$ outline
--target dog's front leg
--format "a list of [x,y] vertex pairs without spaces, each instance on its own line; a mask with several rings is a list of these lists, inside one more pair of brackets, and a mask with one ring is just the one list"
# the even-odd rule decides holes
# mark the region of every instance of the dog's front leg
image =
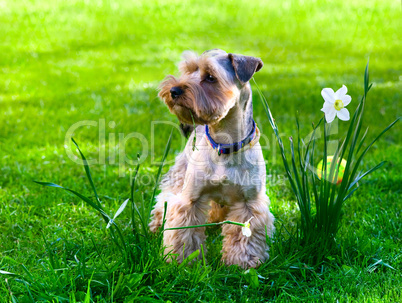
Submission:
[[151,220],[149,224],[149,229],[150,227],[151,232],[156,233],[159,229],[161,227],[163,218],[164,210],[164,205],[165,201],[168,202],[166,195],[163,192],[159,195],[158,195],[156,199],[157,201],[151,213]]
[[[192,201],[186,197],[181,197],[175,201],[169,201],[166,219],[165,228],[179,227],[206,224],[207,214],[209,206],[207,201],[200,201],[202,200]],[[164,237],[165,255],[170,252],[177,256],[177,261],[180,263],[193,252],[199,249],[201,250],[201,244],[204,244],[206,236],[205,235],[205,227],[200,227],[198,228],[194,228],[175,230],[169,230],[164,232]],[[172,261],[168,257],[168,262]],[[204,245],[204,247],[204,253],[206,250]]]
[[244,223],[252,217],[254,218],[250,221],[251,236],[247,237],[242,234],[241,226],[235,225],[225,224],[221,230],[224,236],[223,245],[223,261],[228,265],[236,264],[244,268],[255,267],[268,259],[268,247],[266,241],[266,230],[269,236],[272,234],[274,228],[273,224],[274,218],[269,209],[269,200],[267,196],[261,192],[254,201],[243,202],[239,202],[231,206],[227,218],[229,220]]

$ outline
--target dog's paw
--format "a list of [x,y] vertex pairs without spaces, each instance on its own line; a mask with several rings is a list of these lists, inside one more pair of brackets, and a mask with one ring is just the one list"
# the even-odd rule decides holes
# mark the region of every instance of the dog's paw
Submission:
[[153,233],[155,233],[160,229],[161,225],[162,224],[158,224],[156,221],[158,220],[152,220],[149,225],[150,231]]
[[151,221],[148,226],[149,226],[150,231],[153,233],[155,233],[160,229],[162,221],[162,217],[157,215],[159,214],[157,213],[152,217]]
[[234,256],[230,257],[226,256],[227,257],[222,258],[223,263],[228,266],[233,265],[237,265],[244,269],[252,268],[256,268],[260,266],[267,257],[263,256],[243,255],[245,256],[238,256],[234,257]]

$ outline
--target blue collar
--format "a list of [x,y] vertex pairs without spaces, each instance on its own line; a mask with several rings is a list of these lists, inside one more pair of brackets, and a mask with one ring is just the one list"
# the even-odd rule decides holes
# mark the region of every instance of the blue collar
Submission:
[[253,121],[253,127],[251,131],[245,139],[239,142],[237,142],[230,144],[224,144],[216,143],[212,138],[210,135],[208,125],[205,125],[205,132],[207,140],[213,149],[218,151],[218,155],[225,154],[235,153],[248,144],[255,138],[256,134],[256,124],[254,120]]

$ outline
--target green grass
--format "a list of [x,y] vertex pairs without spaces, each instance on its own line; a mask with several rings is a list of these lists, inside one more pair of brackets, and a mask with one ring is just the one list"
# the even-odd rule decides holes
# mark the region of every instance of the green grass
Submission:
[[[198,52],[213,48],[262,57],[265,66],[255,77],[266,96],[284,138],[297,135],[294,117],[298,110],[302,135],[308,135],[312,123],[320,120],[323,101],[320,92],[323,87],[339,88],[344,83],[353,99],[348,108],[352,113],[363,93],[363,73],[366,62],[370,57],[370,79],[374,84],[369,94],[363,126],[370,126],[368,142],[401,114],[400,105],[402,87],[401,70],[400,2],[392,1],[245,1],[125,1],[0,1],[0,270],[15,273],[19,276],[0,275],[0,302],[67,301],[97,302],[142,301],[200,302],[249,301],[397,302],[402,300],[401,175],[401,134],[399,124],[385,135],[370,152],[362,166],[367,169],[382,160],[388,160],[387,164],[367,178],[353,197],[344,205],[341,226],[337,239],[338,249],[319,264],[310,264],[301,257],[306,248],[299,247],[291,235],[299,221],[299,212],[285,177],[273,134],[256,91],[254,95],[255,119],[270,145],[263,151],[269,162],[267,187],[276,221],[277,232],[271,244],[270,260],[257,270],[259,284],[239,268],[221,266],[219,228],[208,228],[206,267],[202,262],[191,267],[182,267],[165,263],[159,252],[158,237],[149,237],[137,226],[143,236],[133,235],[130,223],[131,214],[128,208],[116,219],[135,257],[128,263],[122,262],[121,250],[114,244],[101,216],[75,197],[62,191],[37,185],[32,180],[50,181],[94,198],[82,166],[69,159],[64,148],[66,132],[74,123],[85,120],[105,121],[106,146],[99,146],[99,127],[82,127],[73,136],[88,159],[97,158],[104,147],[106,160],[104,165],[91,165],[92,176],[102,202],[111,217],[130,194],[130,172],[135,171],[135,164],[119,168],[119,134],[141,133],[148,141],[154,138],[154,151],[149,143],[145,153],[139,140],[129,139],[125,148],[128,156],[135,160],[138,151],[145,159],[141,165],[134,195],[140,211],[145,211],[153,194],[153,182],[145,186],[147,176],[156,176],[162,156],[172,127],[157,123],[152,136],[152,121],[177,121],[157,98],[157,84],[167,73],[174,73],[182,51],[192,49]],[[178,131],[174,131],[164,173],[183,146]],[[339,125],[339,134],[345,134],[347,123]]]

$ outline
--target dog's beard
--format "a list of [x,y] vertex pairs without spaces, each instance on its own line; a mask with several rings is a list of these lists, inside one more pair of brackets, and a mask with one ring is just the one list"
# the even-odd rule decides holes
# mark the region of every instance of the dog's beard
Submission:
[[[187,80],[183,84],[179,80],[172,76],[167,76],[159,87],[160,91],[159,96],[165,103],[173,114],[175,114],[182,123],[191,124],[205,124],[216,123],[226,115],[228,111],[234,104],[233,98],[234,94],[231,90],[223,90],[218,83],[213,85],[209,84],[200,85],[199,81],[191,81]],[[178,86],[183,88],[184,92],[183,94],[174,99],[171,97],[170,88]]]

